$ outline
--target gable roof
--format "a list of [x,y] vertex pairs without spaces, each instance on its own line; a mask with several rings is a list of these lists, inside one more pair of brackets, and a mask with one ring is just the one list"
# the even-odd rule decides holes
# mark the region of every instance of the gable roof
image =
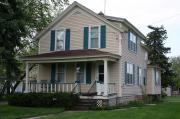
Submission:
[[93,16],[109,25],[119,31],[123,33],[124,31],[120,28],[112,23],[111,21],[115,21],[120,22],[124,24],[129,28],[130,28],[138,34],[143,40],[147,38],[134,26],[127,20],[124,18],[115,17],[103,15],[99,15],[94,12],[86,7],[75,1],[67,8],[57,17],[43,30],[36,35],[35,39],[37,39],[41,37],[43,35],[48,31],[57,23],[63,18],[64,18],[64,16],[70,12],[74,7],[78,7],[85,11]]
[[76,2],[74,2],[67,8],[56,18],[45,28],[41,32],[36,35],[35,39],[38,39],[39,38],[52,28],[53,26],[63,18],[64,18],[65,15],[69,13],[67,12],[70,12],[74,7],[78,7],[85,11],[93,16],[109,25],[117,30],[121,32],[123,32],[121,29],[105,18],[97,14],[91,10],[75,1]]
[[146,38],[143,33],[140,32],[134,25],[130,23],[127,19],[118,17],[108,16],[104,15],[106,16],[104,16],[107,20],[112,21],[120,22],[124,24],[129,28],[130,28],[140,36],[143,40],[146,39]]

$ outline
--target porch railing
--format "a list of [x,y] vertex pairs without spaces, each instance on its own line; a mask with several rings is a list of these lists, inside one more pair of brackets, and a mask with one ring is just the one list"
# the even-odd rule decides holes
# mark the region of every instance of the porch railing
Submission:
[[[27,91],[30,92],[42,92],[46,93],[57,92],[64,92],[81,93],[86,93],[90,94],[103,95],[104,93],[104,85],[105,84],[101,83],[95,81],[93,82],[91,83],[93,84],[88,84],[72,83],[38,83],[34,82],[28,83],[27,87],[24,86],[26,86],[24,82],[22,86],[22,93],[23,91],[24,90],[26,89],[24,88],[27,88]],[[116,84],[114,83],[108,83],[108,95],[114,94],[118,93],[116,91]]]
[[74,87],[75,87],[75,83],[53,83],[55,84],[51,83],[28,83],[28,87],[26,88],[28,88],[28,92],[47,92],[45,93],[50,92],[72,92]]

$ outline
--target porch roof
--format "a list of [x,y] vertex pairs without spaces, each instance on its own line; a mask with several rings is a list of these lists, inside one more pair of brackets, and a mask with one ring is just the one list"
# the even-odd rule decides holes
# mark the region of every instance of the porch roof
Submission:
[[23,61],[39,63],[58,62],[67,62],[84,61],[93,61],[106,59],[114,61],[118,60],[120,56],[112,53],[107,52],[94,49],[84,49],[86,50],[82,49],[84,50],[76,50],[60,51],[55,51],[47,53],[39,54],[30,56],[26,56],[22,58]]

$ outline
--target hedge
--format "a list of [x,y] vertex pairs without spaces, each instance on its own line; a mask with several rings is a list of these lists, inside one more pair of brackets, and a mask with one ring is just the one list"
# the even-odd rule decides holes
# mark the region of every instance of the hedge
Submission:
[[8,96],[8,104],[11,105],[15,106],[32,107],[64,107],[65,109],[69,109],[73,107],[79,100],[79,96],[75,94],[69,93],[17,93]]

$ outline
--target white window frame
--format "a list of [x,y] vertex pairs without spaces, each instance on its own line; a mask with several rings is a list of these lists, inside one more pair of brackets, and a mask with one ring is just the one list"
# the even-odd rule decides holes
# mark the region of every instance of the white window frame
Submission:
[[75,66],[75,75],[76,79],[75,77],[76,80],[75,81],[79,80],[77,78],[77,72],[76,67],[77,69],[77,63],[82,63],[84,66],[84,82],[82,83],[81,81],[81,84],[86,84],[86,62],[77,62]]
[[143,68],[139,67],[139,85],[142,85],[142,69]]
[[[137,37],[133,32],[129,31],[129,38],[130,42],[127,43],[131,43],[127,45],[130,45],[130,49],[128,50],[135,52],[136,53],[137,52],[135,48],[134,50],[131,46],[132,45],[136,44],[135,45],[137,48]],[[135,37],[135,42],[134,39],[132,39],[132,36]]]
[[129,80],[129,79],[126,80],[128,80],[126,85],[135,85],[133,84],[133,80],[136,80],[134,79],[133,78],[133,63],[131,63],[127,62],[126,73],[128,79],[128,77],[129,74],[132,75],[132,83],[128,82]]
[[[102,47],[100,47],[101,45],[101,27],[99,26],[89,26],[88,29],[89,29],[88,38],[88,49],[98,49]],[[98,44],[99,42],[98,47],[99,48],[91,48],[91,28],[93,27],[98,27]]]
[[145,61],[149,60],[148,59],[148,53],[149,52],[145,51]]
[[[59,72],[58,71],[58,64],[63,64],[61,63],[56,63],[56,73],[55,78],[56,80],[55,81],[59,80],[57,79],[58,75],[57,77],[58,73],[61,73]],[[61,83],[66,83],[66,64],[64,64],[64,82],[58,82]]]
[[[65,49],[65,47],[66,43],[65,45],[66,37],[66,32],[65,28],[61,28],[57,30],[55,30],[55,51],[64,51]],[[57,48],[57,35],[58,31],[62,31],[60,30],[64,31],[64,45],[63,43],[64,47],[62,50],[58,49]]]

